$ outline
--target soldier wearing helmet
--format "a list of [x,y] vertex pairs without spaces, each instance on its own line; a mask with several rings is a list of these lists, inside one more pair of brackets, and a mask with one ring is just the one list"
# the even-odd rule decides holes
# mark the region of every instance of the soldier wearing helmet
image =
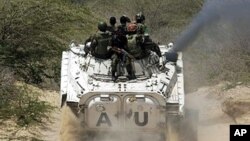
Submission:
[[140,34],[144,34],[148,32],[147,29],[146,25],[145,24],[145,17],[141,12],[137,14],[136,14],[135,18],[137,25],[137,33]]
[[[141,45],[144,50],[143,54],[148,54],[148,51],[152,51],[154,52],[160,57],[162,56],[161,53],[159,46],[159,45],[154,42],[150,37],[147,30],[147,26],[143,23],[145,23],[145,16],[141,13],[143,12],[138,12],[140,13],[136,14],[135,18],[137,25],[137,36],[141,37],[142,39],[142,45]],[[147,55],[142,55],[145,56]]]
[[110,33],[105,30],[107,30],[107,26],[106,22],[99,22],[98,25],[98,29],[97,33],[89,37],[85,42],[85,46],[86,44],[86,43],[91,42],[91,44],[89,48],[85,47],[84,49],[86,53],[85,55],[89,54],[88,53],[88,52],[92,52],[90,53],[97,58],[103,59],[107,59],[111,58],[112,53],[111,50],[108,49],[108,46],[110,46],[111,35]]
[[145,17],[141,12],[137,14],[136,15],[136,22],[139,23],[144,23],[145,19]]

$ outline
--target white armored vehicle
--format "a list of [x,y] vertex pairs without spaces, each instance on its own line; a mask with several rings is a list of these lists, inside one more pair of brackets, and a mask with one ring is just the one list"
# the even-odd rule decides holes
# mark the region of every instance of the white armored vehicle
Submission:
[[[120,63],[118,71],[119,76],[115,82],[112,81],[111,74],[111,59],[104,60],[96,58],[91,55],[84,56],[84,45],[78,45],[71,43],[69,51],[63,51],[61,71],[61,87],[60,91],[62,104],[66,103],[80,119],[83,127],[87,134],[105,132],[126,133],[126,138],[130,140],[171,140],[172,132],[176,130],[177,127],[175,122],[179,122],[184,116],[184,85],[183,70],[182,53],[177,54],[169,53],[170,47],[163,45],[159,46],[163,56],[160,58],[153,52],[148,56],[142,59],[132,61],[134,71],[137,79],[131,80],[127,79],[126,75],[127,75],[126,69]],[[95,140],[93,136],[91,140]]]

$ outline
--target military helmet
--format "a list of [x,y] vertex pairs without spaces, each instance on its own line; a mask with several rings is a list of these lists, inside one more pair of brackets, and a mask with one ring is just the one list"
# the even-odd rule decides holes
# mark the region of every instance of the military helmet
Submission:
[[135,18],[137,23],[140,23],[144,21],[145,20],[145,16],[140,12],[141,13],[136,14]]
[[173,47],[173,43],[171,41],[167,46],[168,48],[172,48]]
[[98,25],[98,29],[103,32],[105,32],[107,28],[107,26],[106,22],[99,22]]
[[110,17],[110,21],[109,21],[111,25],[115,25],[116,23],[116,18],[114,17]]

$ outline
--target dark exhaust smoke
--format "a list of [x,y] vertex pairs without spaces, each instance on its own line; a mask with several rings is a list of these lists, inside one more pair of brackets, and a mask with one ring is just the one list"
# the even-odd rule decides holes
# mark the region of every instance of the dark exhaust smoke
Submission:
[[210,26],[212,24],[217,23],[221,21],[225,22],[231,25],[231,28],[242,35],[244,35],[249,36],[250,34],[250,1],[248,0],[207,0],[204,4],[201,11],[198,14],[187,28],[176,41],[173,51],[176,52],[184,50],[185,48],[189,46],[196,40],[199,35],[205,28]]

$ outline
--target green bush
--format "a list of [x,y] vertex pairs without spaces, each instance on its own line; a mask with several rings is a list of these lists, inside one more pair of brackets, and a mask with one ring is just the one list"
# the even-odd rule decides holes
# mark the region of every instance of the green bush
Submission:
[[22,126],[24,125],[28,125],[33,123],[42,122],[42,119],[47,117],[47,113],[51,111],[53,108],[50,104],[44,101],[39,100],[38,95],[38,94],[34,92],[29,90],[27,87],[23,86],[18,88],[20,92],[19,94],[20,96],[17,100],[19,101],[12,101],[20,104],[14,104],[13,111],[18,118],[17,123]]
[[15,84],[15,81],[12,74],[9,69],[3,69],[1,66],[0,75],[0,85],[0,100],[1,98],[0,105],[0,119],[8,119],[12,118],[16,119],[17,124],[21,126],[29,125],[33,123],[42,122],[42,119],[48,117],[45,115],[53,109],[54,108],[47,103],[47,102],[39,100],[39,94],[27,88],[27,86],[23,85],[19,85]]
[[[52,80],[58,84],[60,77],[60,73],[61,57],[62,51],[66,49],[69,43],[73,39],[80,42],[95,28],[96,19],[89,10],[82,6],[71,4],[71,2],[67,0],[1,0],[0,3],[0,100],[0,119],[7,119],[12,118],[16,119],[17,123],[22,126],[34,123],[41,122],[43,118],[46,118],[46,114],[53,108],[47,102],[39,100],[39,94],[22,85],[17,85],[17,80],[23,82],[41,85],[44,81]],[[51,86],[49,83],[47,86]]]
[[1,65],[12,68],[16,75],[27,83],[32,83],[39,84],[44,81],[45,78],[51,78],[57,81],[59,81],[61,53],[65,50],[70,41],[74,39],[81,41],[85,34],[92,30],[93,30],[93,22],[96,20],[86,8],[71,4],[65,0],[35,0],[37,1],[29,0],[3,0],[0,8],[0,53]]

